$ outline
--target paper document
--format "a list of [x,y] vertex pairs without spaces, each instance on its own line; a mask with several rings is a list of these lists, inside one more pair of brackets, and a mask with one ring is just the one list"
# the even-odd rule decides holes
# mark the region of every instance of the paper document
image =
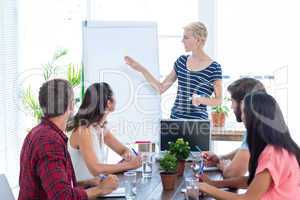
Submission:
[[138,167],[140,168],[130,170],[128,171],[137,172],[142,172],[143,168],[142,167]]
[[124,187],[120,187],[118,188],[111,193],[104,196],[102,197],[125,197],[125,188]]

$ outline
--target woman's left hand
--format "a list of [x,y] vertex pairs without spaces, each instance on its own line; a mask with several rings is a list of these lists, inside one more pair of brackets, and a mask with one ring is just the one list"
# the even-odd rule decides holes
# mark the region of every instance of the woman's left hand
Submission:
[[197,106],[201,104],[204,104],[205,100],[205,97],[203,97],[194,93],[192,96],[192,105]]

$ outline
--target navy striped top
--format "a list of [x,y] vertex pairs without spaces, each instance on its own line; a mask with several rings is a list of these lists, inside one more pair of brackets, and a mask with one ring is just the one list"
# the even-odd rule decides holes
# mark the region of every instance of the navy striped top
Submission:
[[192,71],[188,69],[186,64],[187,62],[188,55],[182,55],[175,61],[174,68],[177,76],[178,82],[178,87],[176,99],[173,107],[171,111],[171,119],[208,119],[208,115],[206,105],[202,105],[196,106],[192,105],[191,96],[192,98],[193,93],[206,97],[210,97],[214,91],[214,81],[217,80],[222,79],[222,72],[220,64],[214,61],[207,67],[205,69],[198,71]]

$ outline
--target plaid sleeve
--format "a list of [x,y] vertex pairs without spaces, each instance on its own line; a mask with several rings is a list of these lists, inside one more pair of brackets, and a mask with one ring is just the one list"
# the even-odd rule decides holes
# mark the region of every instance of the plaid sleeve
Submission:
[[54,141],[49,141],[45,142],[41,142],[38,147],[39,151],[39,160],[37,164],[37,173],[40,178],[42,186],[47,195],[48,199],[59,200],[88,200],[86,192],[82,188],[78,187],[73,187],[76,183],[72,183],[72,178],[68,178],[68,170],[71,170],[66,167],[66,157],[64,154],[64,149],[62,145]]

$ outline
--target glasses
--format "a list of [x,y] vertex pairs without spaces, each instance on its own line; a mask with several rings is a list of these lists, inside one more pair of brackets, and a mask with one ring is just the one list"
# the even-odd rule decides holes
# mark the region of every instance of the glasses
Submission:
[[132,200],[136,199],[136,190],[137,176],[136,172],[131,172],[129,171],[124,173],[125,179],[125,196],[127,200]]
[[200,195],[198,183],[197,179],[190,177],[189,177],[185,179],[186,188],[185,197],[186,200],[199,200],[199,193]]

